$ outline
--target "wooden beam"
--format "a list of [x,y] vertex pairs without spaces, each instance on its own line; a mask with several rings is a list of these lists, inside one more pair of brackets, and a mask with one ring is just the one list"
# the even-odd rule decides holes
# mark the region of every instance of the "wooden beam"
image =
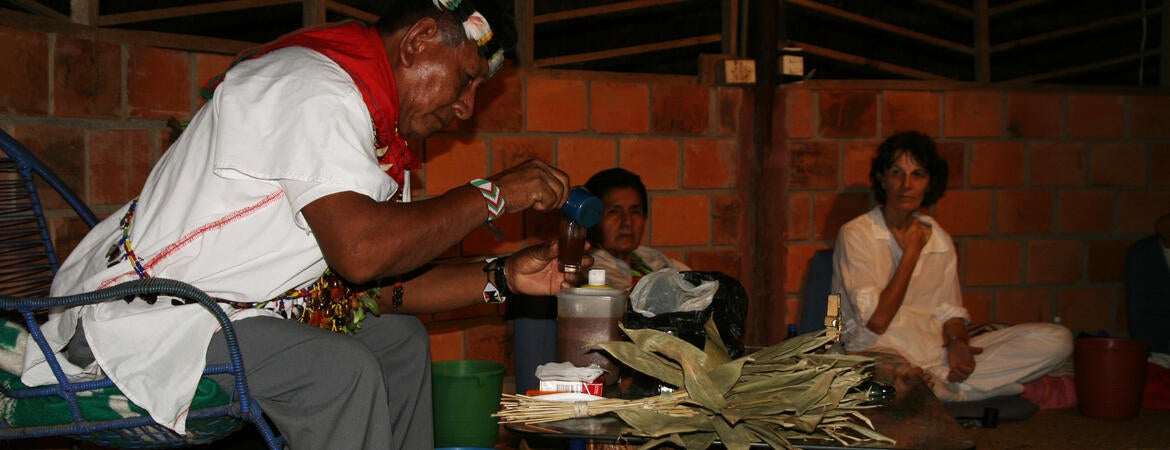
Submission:
[[1035,35],[1024,38],[1002,43],[991,47],[991,52],[993,53],[1007,50],[1069,35],[1124,23],[1130,21],[1140,19],[1145,16],[1162,13],[1163,8],[1159,7],[1149,9],[1145,12],[1132,13],[1101,20],[1050,32]]
[[172,18],[249,9],[282,4],[299,3],[300,0],[234,0],[221,2],[168,8],[160,8],[117,14],[110,14],[99,16],[98,26],[109,26],[149,21]]
[[1047,0],[1021,0],[1016,2],[992,8],[989,9],[989,16],[994,16],[1019,9],[1027,7],[1046,2]]
[[586,62],[671,49],[697,46],[710,43],[720,42],[721,38],[719,34],[704,35],[648,44],[620,48],[602,51],[577,54],[541,59],[534,61],[534,67],[549,67]]
[[784,0],[788,4],[816,11],[884,31],[912,39],[927,44],[970,55],[974,54],[974,49],[969,46],[938,38],[902,27],[889,24],[846,11],[809,0]]
[[974,16],[974,12],[970,9],[966,8],[939,0],[916,0],[919,2],[951,13],[955,15],[970,18]]
[[515,0],[515,10],[514,14],[516,23],[517,33],[516,55],[517,59],[517,63],[519,67],[533,67],[534,61],[534,6],[535,0]]
[[11,0],[12,3],[28,12],[42,16],[60,19],[68,19],[69,17],[35,0]]
[[868,58],[854,55],[798,41],[789,41],[788,45],[801,48],[803,52],[854,65],[874,68],[886,72],[924,80],[954,80],[947,77],[942,76]]
[[723,6],[721,9],[724,12],[721,17],[722,39],[722,47],[721,52],[724,54],[735,54],[738,46],[738,34],[739,0],[722,0]]
[[52,33],[84,39],[95,39],[123,45],[156,47],[198,52],[234,55],[257,45],[257,43],[201,36],[131,30],[107,29],[75,24],[67,20],[51,19],[6,9],[0,7],[0,26],[39,32]]
[[988,0],[975,0],[974,7],[974,18],[973,29],[975,42],[974,67],[974,77],[977,82],[982,83],[989,83],[991,79],[990,46],[989,13],[988,4]]
[[75,23],[86,25],[93,25],[98,22],[99,10],[99,0],[71,0],[70,5],[70,18]]
[[1026,76],[1004,81],[1004,83],[1026,83],[1079,73],[1087,71],[1110,66],[1138,59],[1160,54],[1162,49],[1155,49],[1143,52],[1135,53],[1087,64],[1043,73]]
[[327,10],[337,12],[351,18],[370,24],[375,23],[380,17],[379,15],[354,7],[335,1],[326,1],[325,4]]
[[1161,18],[1161,43],[1160,47],[1161,51],[1160,60],[1159,81],[1161,88],[1170,88],[1170,8],[1163,8]]
[[573,19],[618,12],[665,5],[694,0],[634,0],[618,3],[607,4],[601,6],[582,8],[571,10],[538,15],[534,17],[533,22],[536,24]]
[[326,22],[326,0],[302,0],[302,27],[309,27],[319,25]]

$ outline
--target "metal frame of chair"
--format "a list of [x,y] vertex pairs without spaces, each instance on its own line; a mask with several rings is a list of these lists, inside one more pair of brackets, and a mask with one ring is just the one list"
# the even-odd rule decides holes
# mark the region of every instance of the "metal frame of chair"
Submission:
[[[65,424],[14,428],[0,422],[0,440],[55,436],[66,436],[103,445],[127,448],[158,448],[190,446],[212,442],[233,433],[248,422],[256,426],[268,447],[273,450],[284,448],[284,441],[267,422],[257,402],[249,393],[234,330],[230,320],[214,300],[201,290],[180,281],[156,278],[131,281],[104,289],[70,296],[48,297],[48,288],[59,266],[34,179],[38,178],[59,194],[90,228],[98,222],[95,215],[68,186],[43,165],[32,153],[4,130],[0,130],[0,148],[7,156],[0,155],[0,255],[0,287],[6,290],[0,297],[0,310],[18,312],[30,334],[46,358],[59,384],[21,389],[0,389],[0,394],[14,398],[59,397],[67,403],[72,422]],[[155,422],[147,415],[111,420],[89,420],[84,416],[78,403],[78,393],[112,387],[113,383],[108,379],[72,383],[65,375],[39,328],[39,321],[48,309],[123,300],[129,296],[162,295],[199,303],[218,320],[229,349],[229,363],[206,366],[204,375],[231,374],[234,378],[231,401],[226,405],[191,410],[188,416],[188,432],[184,437]]]

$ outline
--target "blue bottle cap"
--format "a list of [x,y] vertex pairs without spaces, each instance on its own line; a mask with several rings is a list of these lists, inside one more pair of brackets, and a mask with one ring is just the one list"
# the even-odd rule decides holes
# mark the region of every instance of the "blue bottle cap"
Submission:
[[602,201],[583,187],[577,186],[572,189],[568,201],[562,206],[562,212],[565,217],[576,222],[585,227],[591,227],[599,223],[604,212],[604,206]]

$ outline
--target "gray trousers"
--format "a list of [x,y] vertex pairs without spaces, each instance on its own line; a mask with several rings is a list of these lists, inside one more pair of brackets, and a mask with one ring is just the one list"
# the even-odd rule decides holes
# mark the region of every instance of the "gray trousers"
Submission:
[[[277,318],[257,317],[234,322],[250,392],[293,450],[342,449],[433,449],[433,416],[429,338],[425,328],[415,316],[383,314],[366,317],[358,333],[348,336]],[[221,333],[216,332],[207,353],[208,364],[227,362],[228,354]],[[228,377],[216,377],[219,384],[230,391],[232,380]]]

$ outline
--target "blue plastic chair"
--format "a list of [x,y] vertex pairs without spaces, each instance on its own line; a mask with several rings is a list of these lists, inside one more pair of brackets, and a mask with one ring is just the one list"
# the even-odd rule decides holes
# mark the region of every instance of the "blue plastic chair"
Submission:
[[833,248],[817,250],[810,260],[801,302],[799,332],[802,334],[816,332],[824,328],[824,324],[827,311],[827,299],[831,291],[831,283],[834,270],[833,263]]
[[[0,440],[56,436],[66,436],[106,446],[126,448],[175,448],[209,443],[230,435],[249,422],[256,426],[268,447],[273,450],[285,448],[283,438],[275,434],[254,398],[249,394],[234,330],[229,319],[212,298],[194,286],[174,280],[156,278],[132,281],[101,290],[63,297],[48,297],[51,281],[59,266],[38,193],[38,179],[60,195],[90,228],[99,222],[93,212],[27,149],[5,131],[0,130],[0,148],[7,156],[0,155],[0,308],[6,317],[20,321],[45,355],[59,384],[38,387],[0,386],[0,394],[19,401],[52,402],[68,420],[62,423],[15,426],[0,421]],[[221,397],[231,398],[221,404],[197,408],[193,406],[188,416],[187,435],[181,436],[155,422],[146,414],[113,419],[88,417],[79,399],[94,395],[92,391],[117,392],[110,379],[70,383],[42,334],[38,321],[48,309],[111,301],[145,295],[162,295],[197,302],[217,319],[229,347],[230,363],[207,366],[203,375],[230,374],[235,378],[232,391]]]

